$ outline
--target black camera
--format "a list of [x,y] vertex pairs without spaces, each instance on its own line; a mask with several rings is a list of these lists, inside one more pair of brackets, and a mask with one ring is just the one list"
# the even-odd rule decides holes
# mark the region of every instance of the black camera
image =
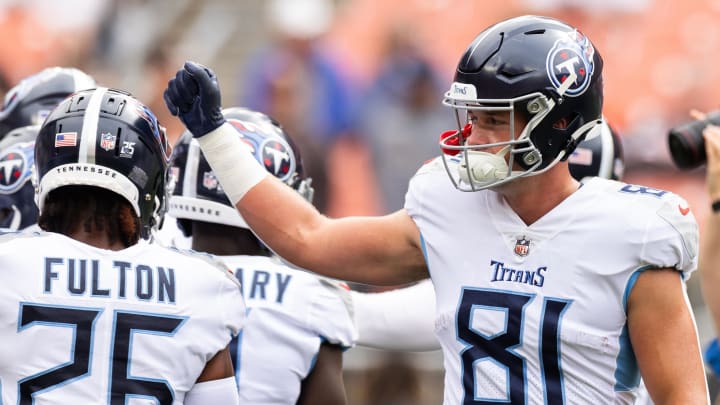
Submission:
[[720,125],[720,109],[707,114],[705,119],[688,122],[671,129],[668,135],[668,140],[670,153],[675,164],[678,168],[689,170],[700,166],[706,162],[705,142],[702,133],[705,127],[709,124]]

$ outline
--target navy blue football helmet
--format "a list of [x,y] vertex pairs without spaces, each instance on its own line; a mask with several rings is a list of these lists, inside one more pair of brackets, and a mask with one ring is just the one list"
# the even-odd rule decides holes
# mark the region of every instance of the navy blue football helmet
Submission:
[[31,180],[32,170],[34,163],[34,138],[37,133],[39,126],[31,126],[11,131],[11,134],[21,129],[33,136],[29,142],[17,142],[6,148],[0,149],[0,228],[15,231],[23,229],[35,224],[38,218],[38,210],[34,200],[34,188]]
[[32,125],[40,125],[55,106],[62,100],[71,94],[77,91],[96,87],[95,79],[76,68],[52,67],[41,71],[24,79],[6,93],[0,116],[0,138],[4,137],[9,131],[15,128]]
[[[169,176],[174,185],[169,204],[168,214],[178,219],[178,225],[186,237],[191,235],[190,220],[215,223],[249,229],[245,221],[230,201],[216,178],[202,152],[197,142],[187,130],[176,143],[170,163]],[[255,159],[270,173],[295,190],[308,201],[312,201],[313,191],[310,178],[305,175],[299,150],[290,137],[277,122],[265,114],[242,108],[231,108],[223,110],[224,117],[237,131],[238,135],[249,147]]]
[[52,111],[40,129],[35,146],[36,177],[36,200],[41,213],[48,192],[65,185],[82,185],[99,187],[115,192],[123,197],[130,203],[140,220],[142,238],[149,238],[152,229],[158,226],[165,210],[166,196],[166,172],[171,151],[165,133],[151,110],[128,93],[103,87],[95,89],[80,91],[65,99]]
[[570,172],[575,179],[580,181],[587,177],[598,177],[615,180],[622,180],[624,173],[624,158],[621,140],[616,131],[604,120],[602,124],[594,130],[592,134],[588,134],[587,138],[579,143],[568,159]]
[[[499,185],[523,176],[542,173],[569,156],[586,134],[600,123],[603,100],[602,58],[588,38],[576,29],[558,20],[536,16],[522,16],[503,21],[488,28],[477,36],[468,47],[457,66],[454,80],[442,103],[453,108],[456,114],[458,129],[453,135],[443,137],[440,142],[443,152],[452,151],[457,155],[443,153],[442,157],[453,184],[460,190],[473,191]],[[468,111],[508,111],[510,115],[510,135],[507,141],[484,145],[469,145],[465,142],[466,126],[471,123]],[[476,182],[477,175],[473,172],[472,155],[502,146],[501,151],[493,154],[508,162],[503,172],[488,181]],[[515,128],[515,118],[518,113],[526,123],[525,128]],[[566,125],[557,125],[561,120]]]

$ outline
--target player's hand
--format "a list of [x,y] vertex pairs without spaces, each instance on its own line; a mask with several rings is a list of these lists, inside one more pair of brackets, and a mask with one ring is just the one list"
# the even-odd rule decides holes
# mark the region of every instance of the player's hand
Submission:
[[703,134],[705,141],[705,145],[707,160],[707,176],[706,183],[711,201],[716,201],[720,200],[720,126],[709,125],[704,129]]
[[198,63],[187,61],[182,69],[178,70],[176,76],[168,82],[168,86],[164,93],[164,100],[171,114],[179,117],[194,137],[200,137],[212,131],[226,122],[222,113],[221,94],[216,75],[212,70]]

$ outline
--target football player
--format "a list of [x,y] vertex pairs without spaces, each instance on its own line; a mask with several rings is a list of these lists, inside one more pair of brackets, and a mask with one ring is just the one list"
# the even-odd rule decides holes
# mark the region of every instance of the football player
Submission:
[[[186,237],[192,237],[192,249],[218,255],[235,273],[242,286],[247,309],[247,320],[240,336],[232,342],[231,349],[241,403],[258,404],[346,404],[342,373],[342,351],[354,345],[355,333],[349,296],[346,286],[288,266],[271,253],[252,232],[229,200],[191,134],[187,131],[176,144],[170,166],[170,173],[177,178],[169,204],[168,215],[175,218]],[[223,109],[224,118],[232,125],[236,136],[249,147],[255,159],[269,172],[307,201],[312,199],[311,179],[305,176],[299,151],[290,138],[277,123],[264,114],[241,108]]]
[[0,229],[6,231],[14,231],[26,229],[30,227],[37,227],[38,209],[34,199],[34,188],[31,180],[32,168],[34,164],[34,146],[39,127],[34,125],[12,129],[0,142]]
[[523,16],[502,21],[481,32],[462,55],[444,103],[455,110],[459,129],[442,140],[443,155],[421,167],[410,183],[404,209],[383,217],[328,219],[269,175],[246,150],[220,112],[220,90],[212,70],[189,61],[169,83],[164,96],[171,113],[178,115],[197,139],[218,180],[249,226],[272,250],[296,265],[327,276],[363,283],[393,285],[431,278],[436,295],[437,333],[445,357],[444,403],[632,403],[636,398],[642,376],[653,399],[659,403],[707,403],[709,398],[695,325],[683,283],[697,267],[697,224],[685,201],[671,192],[595,178],[580,185],[570,174],[567,159],[579,142],[602,120],[602,59],[586,35],[558,20],[536,16]]
[[52,109],[63,99],[77,91],[96,87],[96,82],[92,77],[78,69],[66,67],[51,67],[29,76],[21,81],[6,93],[3,107],[0,111],[0,164],[4,170],[0,170],[0,229],[13,231],[27,228],[36,225],[38,211],[34,200],[34,190],[30,181],[30,174],[34,159],[33,155],[34,143],[39,127]]
[[104,88],[76,92],[51,111],[39,131],[35,145],[36,197],[40,211],[39,226],[46,232],[10,233],[0,237],[0,325],[0,379],[1,403],[100,403],[123,404],[137,400],[163,404],[237,403],[237,392],[228,344],[241,328],[245,312],[239,285],[229,270],[204,255],[184,253],[137,241],[148,236],[165,209],[166,172],[170,151],[164,131],[148,108],[125,92]]
[[[435,319],[427,315],[435,312],[436,299],[430,280],[426,279],[412,286],[379,293],[365,293],[351,290],[356,326],[358,334],[357,345],[380,349],[400,351],[429,351],[442,349],[435,335]],[[593,177],[598,177],[615,180],[621,180],[624,172],[624,164],[621,140],[616,132],[604,119],[602,124],[591,134],[579,144],[568,159],[570,173],[578,181],[588,180]]]
[[7,92],[4,99],[4,103],[0,112],[0,139],[5,137],[8,132],[13,129],[30,125],[40,125],[55,106],[62,100],[71,94],[77,91],[96,87],[96,82],[92,77],[79,69],[67,67],[50,67],[25,78]]

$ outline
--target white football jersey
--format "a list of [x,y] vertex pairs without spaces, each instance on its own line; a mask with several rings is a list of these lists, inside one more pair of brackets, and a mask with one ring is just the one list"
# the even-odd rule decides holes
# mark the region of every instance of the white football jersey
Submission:
[[348,290],[335,281],[330,281],[306,272],[288,267],[277,258],[258,256],[220,256],[235,273],[240,281],[248,312],[244,328],[231,347],[234,356],[241,403],[256,404],[295,404],[300,394],[302,380],[311,372],[321,344],[327,342],[348,348],[355,344],[356,335]]
[[4,235],[0,238],[0,339],[0,388],[2,404],[142,404],[181,404],[210,359],[227,345],[239,331],[245,318],[245,309],[239,286],[229,269],[205,255],[181,253],[155,245],[141,243],[120,251],[98,249],[59,234],[42,232]]
[[630,404],[635,400],[640,379],[638,366],[628,337],[626,310],[626,300],[640,272],[661,268],[676,268],[686,280],[697,265],[698,226],[685,201],[670,192],[596,178],[590,179],[577,191],[532,225],[526,226],[500,195],[492,191],[462,192],[454,189],[440,161],[436,160],[422,167],[411,181],[405,207],[420,229],[426,259],[437,296],[436,333],[443,349],[445,370],[445,404],[509,402],[515,404]]
[[192,237],[188,237],[183,234],[179,228],[177,223],[177,219],[169,215],[164,215],[163,222],[161,227],[153,233],[153,242],[166,247],[172,247],[180,249],[191,249],[192,245]]

